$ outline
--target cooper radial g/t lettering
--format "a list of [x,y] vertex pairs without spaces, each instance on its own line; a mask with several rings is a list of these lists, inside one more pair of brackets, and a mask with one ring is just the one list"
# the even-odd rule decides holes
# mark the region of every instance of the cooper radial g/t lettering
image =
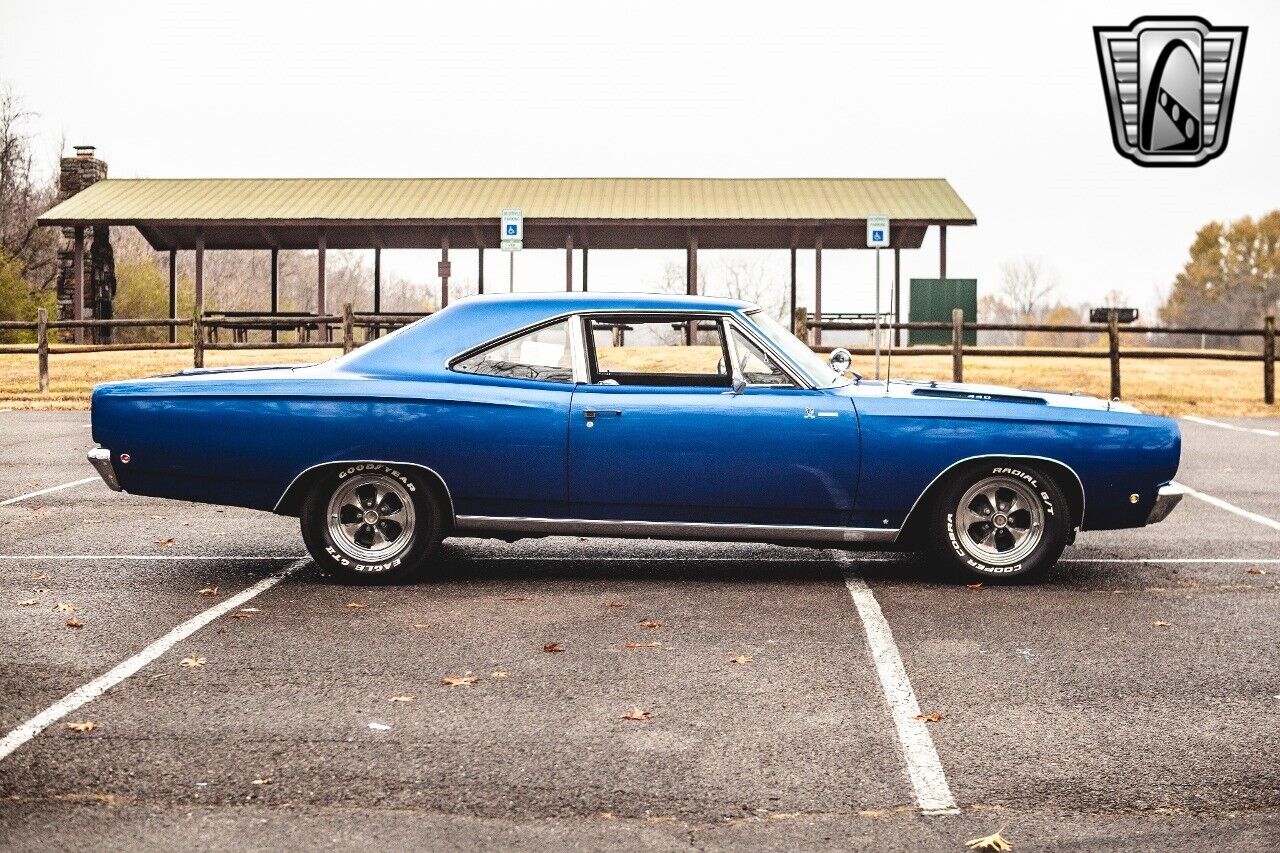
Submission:
[[303,539],[319,564],[346,581],[399,580],[426,567],[446,536],[507,539],[555,534],[786,543],[852,549],[925,549],[964,576],[984,578],[1029,577],[1051,566],[1080,530],[1142,526],[1165,517],[1182,496],[1172,484],[1181,453],[1178,425],[1121,403],[1080,396],[979,386],[867,381],[828,364],[754,304],[689,296],[580,294],[474,296],[327,364],[313,366],[200,370],[97,386],[93,396],[93,462],[110,486],[130,493],[246,507],[300,517]]

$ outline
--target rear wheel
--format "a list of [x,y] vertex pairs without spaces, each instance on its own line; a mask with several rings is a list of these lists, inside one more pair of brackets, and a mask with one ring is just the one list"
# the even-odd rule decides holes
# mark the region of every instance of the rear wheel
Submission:
[[430,491],[411,471],[382,463],[347,464],[324,472],[311,488],[302,507],[300,520],[303,538],[317,564],[346,583],[401,582],[411,577],[438,545],[441,537],[441,511]]
[[931,509],[930,544],[937,559],[971,579],[995,579],[1028,578],[1046,570],[1058,560],[1067,543],[1071,529],[1070,511],[1061,488],[1047,475],[1032,466],[995,462],[972,466],[956,475],[943,489]]

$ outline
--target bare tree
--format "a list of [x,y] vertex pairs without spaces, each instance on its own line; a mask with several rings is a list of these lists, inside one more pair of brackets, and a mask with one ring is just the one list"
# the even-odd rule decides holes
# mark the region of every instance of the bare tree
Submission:
[[1002,264],[1002,283],[1001,293],[1003,299],[1020,315],[1028,320],[1039,317],[1047,307],[1048,298],[1056,288],[1057,279],[1046,271],[1041,259],[1023,258]]
[[56,188],[52,177],[37,167],[30,134],[26,127],[36,115],[24,109],[21,101],[7,85],[0,85],[0,251],[20,264],[22,276],[36,293],[43,293],[53,286],[57,270],[57,236],[54,230],[37,226],[36,218],[52,204],[56,194]]

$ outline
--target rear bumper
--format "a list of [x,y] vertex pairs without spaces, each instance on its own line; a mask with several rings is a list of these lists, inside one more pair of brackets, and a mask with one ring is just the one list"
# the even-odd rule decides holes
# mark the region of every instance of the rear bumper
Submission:
[[1185,487],[1176,483],[1170,483],[1160,487],[1156,501],[1151,510],[1146,521],[1148,525],[1156,523],[1165,519],[1181,501],[1187,491]]
[[97,447],[88,451],[87,455],[88,461],[92,464],[106,484],[114,491],[122,491],[114,469],[111,457],[111,451],[107,448]]

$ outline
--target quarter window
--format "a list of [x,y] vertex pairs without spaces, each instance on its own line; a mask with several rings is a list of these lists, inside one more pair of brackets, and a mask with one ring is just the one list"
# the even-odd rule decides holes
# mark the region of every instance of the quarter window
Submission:
[[788,376],[768,354],[736,328],[731,328],[730,333],[733,344],[733,350],[738,362],[739,373],[748,385],[775,386],[790,386],[794,384]]
[[561,321],[509,340],[472,355],[454,365],[454,369],[464,373],[556,382],[572,383],[573,379],[571,348],[568,321]]

